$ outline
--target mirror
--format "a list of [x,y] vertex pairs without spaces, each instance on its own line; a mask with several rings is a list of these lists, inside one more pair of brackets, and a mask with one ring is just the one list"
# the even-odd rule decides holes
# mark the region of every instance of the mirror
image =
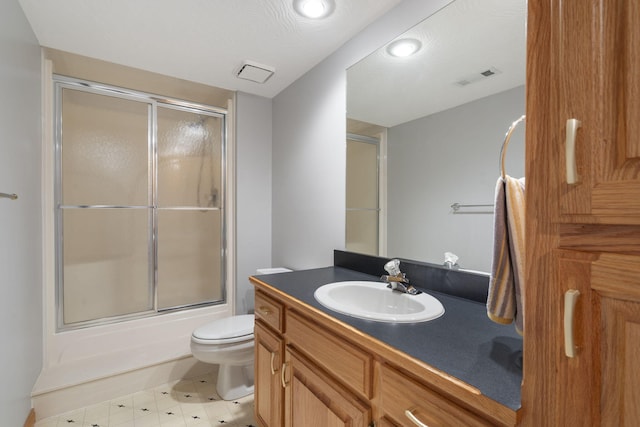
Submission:
[[[354,65],[347,70],[347,250],[443,264],[445,251],[457,254],[461,268],[490,272],[493,240],[493,206],[496,182],[500,174],[501,149],[508,127],[523,114],[525,106],[526,0],[456,0]],[[505,159],[506,174],[516,177],[524,177],[524,126],[520,125],[512,134]],[[396,57],[390,53],[390,46],[399,39],[419,40],[420,49],[412,56]],[[462,206],[457,210],[451,207],[456,203]],[[360,156],[364,151],[368,160]]]

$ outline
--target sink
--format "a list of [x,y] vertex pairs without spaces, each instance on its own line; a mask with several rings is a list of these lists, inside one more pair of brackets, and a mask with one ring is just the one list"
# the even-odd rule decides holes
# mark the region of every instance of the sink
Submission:
[[417,295],[411,295],[393,291],[387,287],[386,283],[370,281],[345,281],[327,284],[320,287],[315,291],[314,296],[317,301],[327,308],[343,314],[358,318],[382,322],[397,323],[406,323],[423,322],[435,319],[444,314],[444,307],[436,298],[424,292]]

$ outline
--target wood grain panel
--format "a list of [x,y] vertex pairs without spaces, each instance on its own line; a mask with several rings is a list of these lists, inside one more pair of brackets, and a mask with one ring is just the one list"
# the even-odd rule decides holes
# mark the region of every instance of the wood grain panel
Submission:
[[617,254],[602,254],[599,259],[593,263],[591,284],[592,288],[601,294],[612,298],[625,299],[635,301],[640,301],[640,256]]
[[[576,357],[568,358],[563,350],[555,353],[557,400],[549,403],[555,407],[558,426],[594,426],[599,424],[599,377],[588,374],[598,371],[600,331],[592,326],[599,323],[598,310],[594,310],[594,295],[589,285],[593,255],[563,251],[555,251],[558,262],[558,283],[559,287],[556,291],[554,301],[555,321],[559,326],[554,335],[547,338],[563,344],[565,332],[573,335],[576,348]],[[564,293],[570,290],[576,290],[580,292],[574,312],[574,326],[572,331],[565,331],[563,326],[564,314]],[[582,407],[582,411],[567,411],[566,408]]]
[[283,397],[284,391],[280,383],[281,366],[284,359],[284,344],[282,340],[271,332],[258,321],[255,326],[254,332],[255,342],[255,377],[254,410],[256,419],[261,427],[273,427],[282,425],[283,405]]
[[264,294],[260,292],[256,292],[255,297],[255,318],[261,320],[279,332],[283,332],[284,324],[284,310],[283,305]]
[[585,251],[613,252],[625,254],[640,254],[640,226],[611,225],[591,224],[560,224],[560,248],[567,249]]
[[379,399],[383,413],[400,425],[413,425],[404,412],[408,410],[419,420],[429,426],[451,427],[466,426],[494,426],[495,424],[476,416],[434,392],[427,387],[407,377],[389,366],[384,365],[381,367],[380,382],[381,382]]
[[602,298],[602,325],[604,329],[604,339],[602,344],[603,360],[602,383],[602,426],[609,427],[634,427],[640,425],[640,389],[638,385],[640,381],[640,334],[640,304],[607,298]]
[[373,374],[372,369],[372,359],[370,355],[347,342],[316,327],[308,320],[293,311],[287,311],[287,327],[286,338],[294,346],[301,351],[310,359],[329,372],[355,391],[368,398],[372,398],[371,378]]
[[287,350],[286,358],[290,372],[287,388],[285,427],[367,427],[371,420],[371,411],[368,406],[356,398],[333,379],[325,375],[314,367],[313,363],[295,351]]
[[638,79],[640,72],[640,58],[638,54],[640,50],[640,29],[637,24],[637,20],[640,16],[640,6],[638,0],[626,0],[621,2],[620,13],[616,15],[617,21],[616,26],[619,36],[619,47],[617,54],[622,62],[621,73],[620,77],[622,84],[618,92],[622,95],[621,108],[625,113],[621,120],[620,127],[624,126],[626,135],[622,135],[621,139],[625,141],[624,161],[631,159],[638,159],[640,155],[640,139],[636,136],[640,135],[640,124],[638,120],[640,116],[640,104],[636,101],[640,96],[640,83]]
[[640,218],[637,216],[640,211],[640,181],[620,181],[616,182],[610,182],[598,185],[593,189],[592,204],[592,213],[596,215],[606,215],[629,216],[628,223],[633,224],[640,223]]

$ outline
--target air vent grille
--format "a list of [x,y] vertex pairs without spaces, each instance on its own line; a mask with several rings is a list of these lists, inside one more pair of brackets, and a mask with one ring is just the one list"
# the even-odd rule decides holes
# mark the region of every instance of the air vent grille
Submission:
[[458,80],[453,84],[463,87],[494,76],[501,73],[501,71],[494,67],[490,67],[486,69],[477,73],[472,74]]
[[265,83],[275,72],[275,68],[268,66],[249,61],[245,61],[238,69],[236,72],[236,76],[239,78],[259,83]]

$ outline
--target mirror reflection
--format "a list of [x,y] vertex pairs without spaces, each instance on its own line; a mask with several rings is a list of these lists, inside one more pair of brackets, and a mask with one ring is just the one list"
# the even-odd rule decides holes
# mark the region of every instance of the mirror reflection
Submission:
[[[525,113],[525,48],[526,0],[455,0],[432,16],[371,54],[347,70],[347,176],[346,249],[355,252],[407,258],[443,265],[445,252],[456,253],[461,268],[489,272],[492,250],[493,204],[496,181],[500,173],[500,152],[505,134],[511,123]],[[519,126],[512,135],[505,161],[506,174],[516,177],[524,176],[524,126]],[[405,39],[413,43],[407,51],[418,48],[412,55],[398,55],[391,49]],[[463,206],[457,210],[451,207],[456,203]]]

